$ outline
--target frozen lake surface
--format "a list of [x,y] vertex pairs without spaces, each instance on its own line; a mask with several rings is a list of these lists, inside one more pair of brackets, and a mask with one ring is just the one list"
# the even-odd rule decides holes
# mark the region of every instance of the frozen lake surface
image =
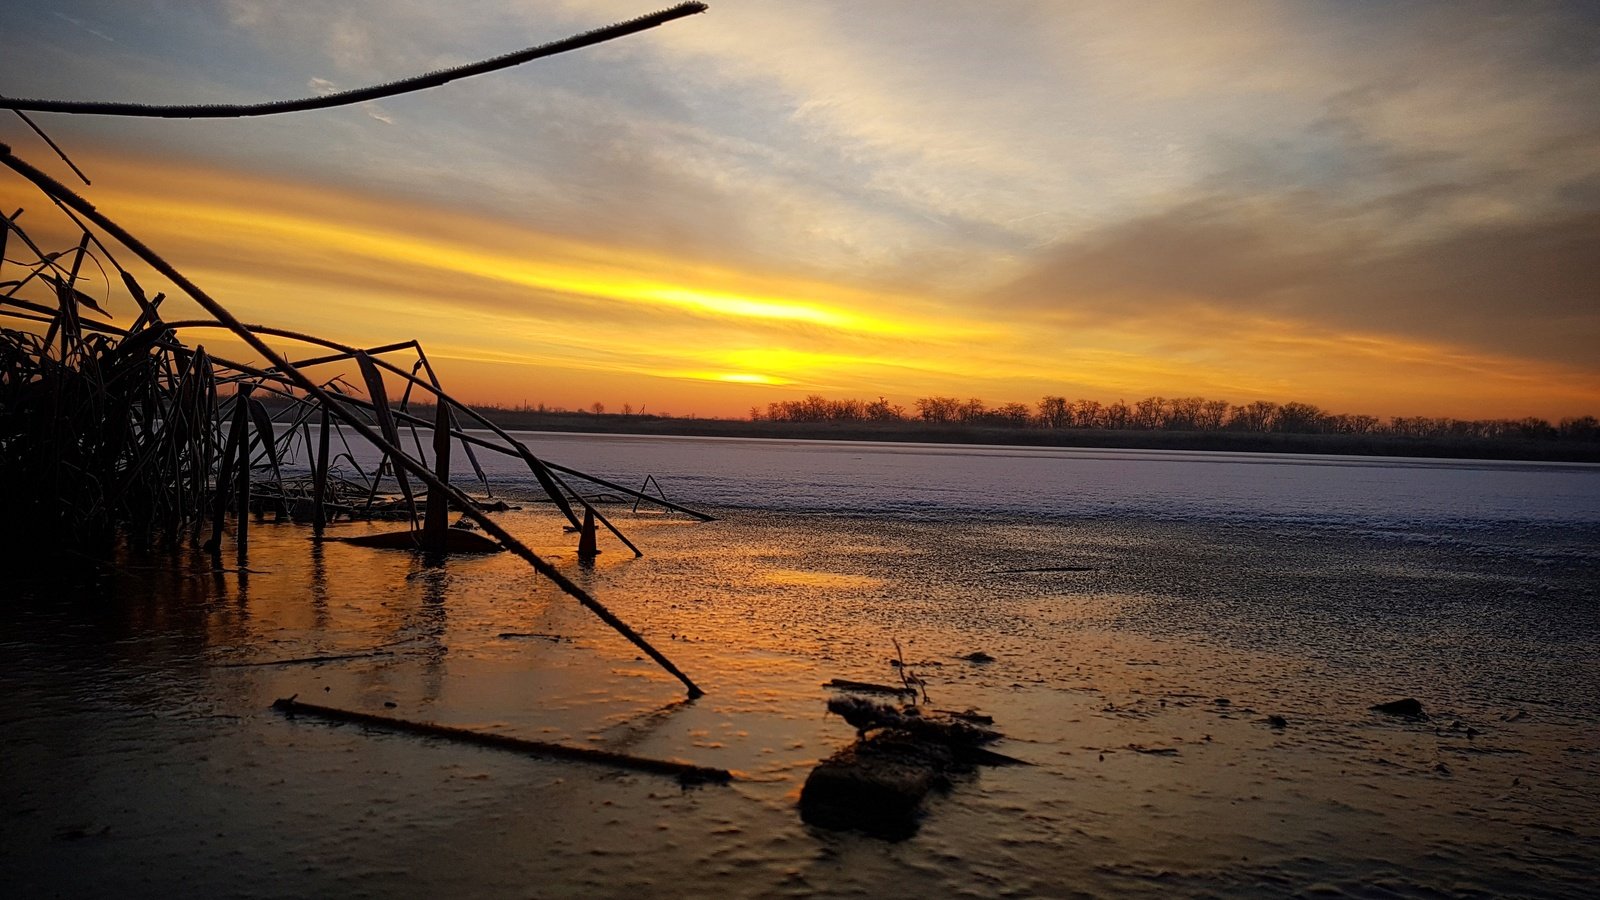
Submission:
[[[875,514],[938,519],[1021,517],[1054,520],[1101,517],[1131,517],[1169,521],[1267,522],[1376,528],[1467,526],[1600,524],[1600,465],[1299,455],[732,439],[631,437],[519,433],[534,452],[593,473],[634,479],[649,472],[700,504],[787,511]],[[513,471],[504,457],[495,457],[497,474]]]

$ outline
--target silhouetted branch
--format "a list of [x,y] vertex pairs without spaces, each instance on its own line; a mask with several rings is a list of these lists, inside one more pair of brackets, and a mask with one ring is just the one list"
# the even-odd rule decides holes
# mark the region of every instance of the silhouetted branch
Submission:
[[16,115],[39,137],[53,150],[62,161],[66,163],[85,185],[90,185],[91,181],[83,171],[76,165],[59,145],[30,118],[20,109],[13,109]]
[[702,2],[686,2],[667,9],[556,41],[493,58],[383,84],[333,93],[317,97],[249,104],[156,105],[122,102],[39,100],[0,97],[0,109],[95,115],[172,118],[235,118],[278,114],[329,108],[375,100],[436,87],[452,81],[516,66],[535,60],[587,47],[650,29],[670,21],[705,11],[708,7]]

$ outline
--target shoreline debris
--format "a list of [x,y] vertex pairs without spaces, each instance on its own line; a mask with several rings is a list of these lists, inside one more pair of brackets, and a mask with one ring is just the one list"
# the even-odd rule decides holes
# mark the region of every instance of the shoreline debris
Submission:
[[914,705],[898,707],[857,698],[830,698],[827,710],[842,717],[859,731],[857,740],[816,765],[803,784],[799,800],[800,815],[807,824],[838,830],[857,830],[885,840],[903,840],[916,832],[923,800],[931,791],[949,789],[955,776],[974,772],[977,765],[1026,765],[1030,763],[988,750],[983,745],[1002,738],[1002,733],[973,723],[990,718],[969,710],[958,715],[923,710]]
[[526,739],[427,722],[414,721],[301,702],[294,696],[275,700],[271,708],[292,718],[304,716],[338,722],[357,724],[381,730],[440,738],[550,758],[598,764],[653,774],[673,776],[686,785],[711,783],[726,784],[734,779],[734,774],[725,769],[697,765],[684,762],[641,757],[628,754]]
[[864,693],[894,695],[917,695],[917,690],[907,685],[894,686],[835,678],[823,684],[824,688],[836,690]]

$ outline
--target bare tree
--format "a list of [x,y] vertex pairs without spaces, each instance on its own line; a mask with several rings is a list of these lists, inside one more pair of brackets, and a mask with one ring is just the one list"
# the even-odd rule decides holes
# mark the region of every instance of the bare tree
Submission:
[[946,423],[957,420],[961,404],[958,399],[951,397],[929,397],[916,399],[915,403],[919,416],[927,422]]
[[1042,427],[1054,429],[1066,427],[1070,422],[1071,405],[1064,397],[1056,396],[1045,396],[1038,403],[1038,414],[1039,422]]

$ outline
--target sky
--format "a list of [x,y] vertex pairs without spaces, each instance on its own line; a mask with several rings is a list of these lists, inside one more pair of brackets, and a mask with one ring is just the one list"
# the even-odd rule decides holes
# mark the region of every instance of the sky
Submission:
[[[417,93],[350,107],[244,120],[152,120],[34,115],[94,181],[82,193],[245,319],[365,346],[419,338],[452,394],[467,401],[722,416],[809,394],[912,402],[933,395],[1033,404],[1046,395],[1129,402],[1148,396],[1311,402],[1334,412],[1473,418],[1600,415],[1600,7],[1593,3],[1357,2],[890,2],[710,0],[710,11],[597,47]],[[348,0],[169,0],[30,3],[0,0],[0,93],[14,97],[208,103],[278,100],[383,82],[548,41],[669,6],[625,0]],[[0,204],[38,234],[72,242],[32,187],[0,173]],[[65,181],[71,174],[17,118],[0,116],[0,142]]]

